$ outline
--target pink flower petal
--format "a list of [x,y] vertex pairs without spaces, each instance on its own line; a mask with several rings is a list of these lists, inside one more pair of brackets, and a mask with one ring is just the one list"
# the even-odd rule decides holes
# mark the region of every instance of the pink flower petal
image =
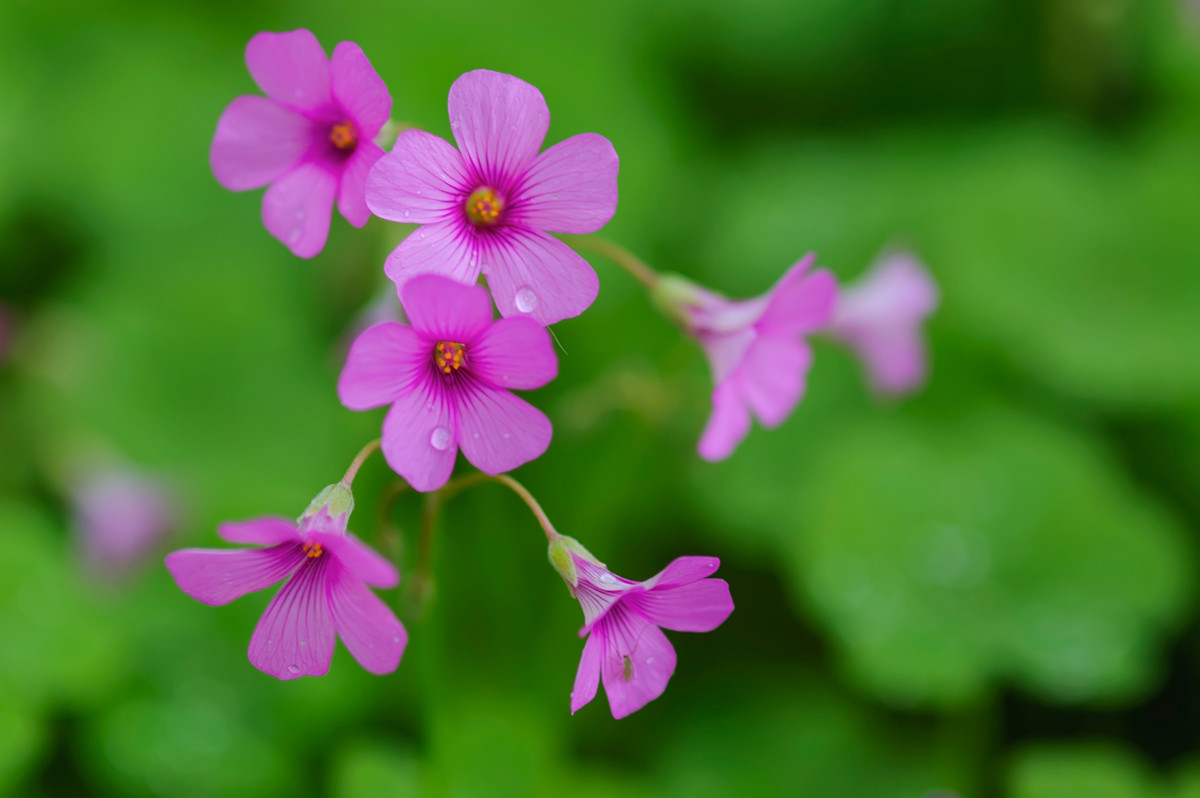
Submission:
[[766,427],[775,427],[782,423],[795,408],[804,392],[807,374],[812,362],[811,348],[805,341],[762,336],[750,347],[742,366],[730,381],[737,386],[742,397]]
[[697,632],[706,632],[714,629],[726,620],[734,608],[727,583],[720,579],[704,579],[690,583],[643,593],[632,593],[624,599],[627,604],[657,626],[678,631]]
[[484,240],[483,269],[497,307],[504,317],[527,316],[545,325],[579,315],[591,305],[598,293],[599,285],[596,273],[588,263],[561,241],[543,233],[518,227],[511,227]]
[[271,185],[264,194],[262,209],[263,222],[269,232],[288,247],[297,256],[307,258],[315,256],[323,249],[327,238],[338,181],[337,176],[323,165],[311,161],[299,165]]
[[459,149],[473,168],[478,180],[502,191],[532,163],[541,147],[549,126],[549,111],[543,96],[535,87],[513,76],[488,70],[477,70],[463,74],[455,81],[449,92],[448,108],[451,125]]
[[718,385],[712,395],[713,409],[700,441],[698,450],[701,457],[710,461],[719,461],[728,457],[749,432],[750,426],[750,417],[749,410],[738,395],[737,389],[731,382],[727,381]]
[[598,629],[588,636],[583,649],[570,699],[570,708],[572,715],[592,701],[596,694],[599,685],[601,662],[605,646],[603,631]]
[[309,542],[318,543],[335,555],[338,562],[352,574],[354,578],[371,586],[386,589],[394,588],[399,582],[399,575],[395,566],[352,534],[333,532],[314,532],[309,534]]
[[308,30],[301,29],[282,33],[263,32],[255,35],[247,45],[245,57],[250,74],[263,92],[278,103],[310,113],[326,112],[331,106],[329,63],[316,37]]
[[306,558],[298,544],[286,543],[262,549],[233,550],[188,549],[173,552],[166,557],[166,566],[183,592],[197,600],[213,606],[223,605],[243,595],[269,587],[294,572]]
[[382,430],[382,451],[389,465],[417,491],[431,491],[444,485],[452,472],[457,453],[457,431],[446,397],[435,385],[418,382],[412,389],[399,397],[385,418]]
[[307,559],[306,564],[280,590],[269,604],[255,629],[250,642],[248,653],[251,663],[260,670],[282,680],[296,679],[306,675],[319,676],[328,672],[335,644],[335,632],[326,592],[327,573],[336,563],[327,558]]
[[365,410],[391,403],[417,379],[431,354],[428,344],[411,327],[395,322],[383,322],[367,329],[356,338],[351,347],[337,385],[339,399],[344,406],[352,410]]
[[676,656],[673,647],[659,628],[638,614],[618,604],[604,618],[593,633],[603,627],[605,644],[601,668],[601,674],[613,717],[619,719],[639,709],[663,693],[676,665]]
[[677,558],[657,574],[643,582],[642,586],[647,590],[664,590],[698,581],[707,577],[718,570],[720,563],[719,559],[715,557],[697,556],[686,556]]
[[814,257],[810,256],[790,269],[771,292],[770,301],[756,326],[762,332],[782,337],[790,337],[814,331],[828,325],[833,317],[837,293],[836,279],[828,271],[822,270],[803,277],[803,270]]
[[553,380],[557,374],[557,360],[550,337],[545,328],[531,319],[513,318],[497,320],[475,340],[469,351],[470,364],[473,374],[501,389],[533,389],[541,387]]
[[218,528],[218,536],[231,543],[268,546],[288,542],[301,542],[295,523],[287,518],[268,516],[243,521],[222,523]]
[[713,333],[703,332],[697,333],[697,340],[701,345],[709,361],[714,377],[714,383],[719,384],[727,380],[737,370],[758,335],[752,327],[745,327],[731,332]]
[[310,121],[298,113],[288,109],[267,98],[255,95],[238,97],[223,112],[218,122],[209,153],[210,165],[218,182],[227,190],[240,191],[262,187],[270,183],[292,168],[307,151],[314,141],[313,125]]
[[409,280],[423,274],[439,274],[465,285],[474,285],[479,275],[480,269],[477,244],[473,235],[458,221],[422,225],[405,238],[388,257],[384,267],[385,274],[396,284],[398,295],[402,293]]
[[341,214],[349,223],[356,227],[363,227],[369,219],[371,214],[365,199],[365,186],[368,174],[376,162],[383,154],[383,150],[371,141],[360,141],[355,150],[342,168],[338,193],[338,207]]
[[391,610],[346,568],[332,562],[329,568],[326,588],[328,604],[337,633],[346,647],[364,669],[374,674],[387,674],[397,668],[407,642],[407,632]]
[[617,178],[619,161],[612,144],[604,137],[592,132],[571,137],[551,147],[537,157],[527,172],[511,211],[523,225],[536,229],[559,233],[589,233],[600,229],[610,220],[616,209],[618,198]]
[[441,275],[419,275],[408,281],[401,292],[401,302],[412,327],[427,339],[434,341],[451,341],[468,344],[474,341],[492,322],[491,304],[486,290],[479,286],[466,286]]
[[506,472],[535,459],[546,451],[552,436],[552,424],[541,411],[507,391],[492,389],[479,385],[461,393],[458,404],[459,444],[468,461],[485,473],[498,474]]
[[928,361],[927,346],[920,328],[900,328],[877,329],[871,334],[848,338],[848,342],[855,350],[865,365],[871,386],[877,393],[893,396],[911,392],[923,385],[928,375]]
[[341,42],[335,47],[329,66],[333,97],[342,110],[350,114],[359,134],[359,146],[376,135],[389,118],[392,102],[388,90],[359,46],[352,42]]
[[462,218],[465,199],[475,187],[467,165],[461,154],[443,139],[424,131],[412,129],[400,133],[392,150],[381,158],[369,175],[366,186],[366,201],[372,212],[382,218],[398,222],[424,224]]

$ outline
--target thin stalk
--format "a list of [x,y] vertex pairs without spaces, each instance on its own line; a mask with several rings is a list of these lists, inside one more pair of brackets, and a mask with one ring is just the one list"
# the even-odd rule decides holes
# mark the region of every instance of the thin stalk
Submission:
[[658,284],[659,276],[657,272],[636,256],[620,245],[610,240],[593,235],[584,236],[564,236],[565,241],[576,248],[585,250],[601,256],[619,266],[640,282],[646,289],[652,289]]
[[381,439],[375,439],[367,444],[361,449],[352,462],[341,480],[348,488],[352,483],[358,471],[362,465],[369,456],[380,448],[381,444]]

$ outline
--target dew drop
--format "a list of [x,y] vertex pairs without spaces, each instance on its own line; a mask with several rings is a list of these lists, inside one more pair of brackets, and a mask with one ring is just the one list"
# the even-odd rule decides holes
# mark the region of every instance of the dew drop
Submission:
[[475,439],[479,439],[480,437],[480,433],[476,432],[473,434],[473,438]]
[[443,427],[436,427],[432,432],[430,438],[430,445],[435,449],[439,451],[445,451],[449,445],[451,437],[450,431]]
[[297,243],[301,236],[301,231],[298,227],[290,230],[287,240],[288,244],[293,244]]
[[288,666],[288,672],[293,674],[300,673],[300,666],[292,664]]
[[654,660],[654,657],[649,657],[645,660],[647,665],[653,664]]
[[532,313],[538,307],[538,299],[535,293],[527,286],[523,286],[516,292],[515,299],[515,304],[518,310],[523,313]]
[[409,210],[405,210],[403,213],[403,217],[407,219],[411,216],[411,212]]
[[615,579],[612,574],[606,573],[601,573],[598,579],[600,583],[608,585],[614,584],[616,580]]
[[552,199],[558,199],[558,195],[557,193],[553,193],[552,195]]

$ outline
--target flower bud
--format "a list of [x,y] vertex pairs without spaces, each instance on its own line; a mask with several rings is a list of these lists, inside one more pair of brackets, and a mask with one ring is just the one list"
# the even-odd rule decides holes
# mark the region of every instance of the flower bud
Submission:
[[354,501],[352,492],[349,486],[342,482],[338,482],[327,486],[318,493],[298,520],[302,524],[307,520],[316,516],[324,509],[329,517],[339,526],[344,529],[354,508]]
[[662,273],[649,293],[653,303],[667,318],[685,330],[691,330],[693,325],[693,315],[691,309],[701,306],[705,299],[705,291],[697,284],[681,275],[673,273]]
[[603,568],[605,566],[576,540],[568,536],[556,534],[551,541],[548,552],[548,558],[551,564],[567,583],[572,592],[578,584],[578,571],[575,562],[576,557],[582,558]]

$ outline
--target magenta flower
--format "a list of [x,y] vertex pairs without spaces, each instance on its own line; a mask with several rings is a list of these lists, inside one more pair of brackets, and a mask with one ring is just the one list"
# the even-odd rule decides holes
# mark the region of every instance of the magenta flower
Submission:
[[858,282],[844,289],[838,298],[832,322],[826,332],[850,346],[864,363],[871,386],[880,394],[903,394],[919,388],[925,381],[928,370],[927,348],[922,327],[924,321],[937,307],[939,299],[937,286],[923,264],[911,253],[897,252],[882,256]]
[[546,329],[531,319],[504,319],[494,322],[487,292],[479,286],[465,286],[445,277],[426,275],[407,281],[399,295],[410,325],[383,322],[365,331],[354,342],[338,382],[339,399],[348,409],[361,410],[392,404],[382,426],[382,450],[390,466],[420,492],[440,488],[450,476],[459,447],[472,464],[491,475],[508,471],[541,455],[549,445],[553,429],[545,415],[508,390],[540,388],[557,376],[557,361]]
[[[551,546],[551,558],[580,603],[586,622],[579,635],[587,636],[571,697],[571,710],[573,714],[592,700],[602,679],[614,719],[623,718],[662,694],[676,667],[676,653],[661,628],[691,632],[708,632],[721,625],[734,609],[727,582],[709,577],[720,566],[717,557],[683,557],[675,559],[663,571],[641,583],[618,577],[594,559],[572,539],[559,536]],[[566,552],[555,552],[556,545],[569,550],[569,563]]]
[[728,457],[749,431],[752,410],[764,427],[776,427],[788,417],[803,395],[806,376],[812,361],[812,352],[804,336],[829,324],[838,287],[831,273],[823,270],[806,275],[816,256],[810,254],[790,268],[767,294],[753,299],[733,301],[674,275],[663,275],[655,289],[654,299],[700,343],[710,361],[716,386],[712,395],[713,410],[699,444],[700,456],[715,461]]
[[71,483],[70,492],[79,542],[86,565],[93,571],[113,576],[120,576],[136,565],[178,527],[180,514],[176,499],[167,486],[161,480],[128,468],[106,468],[87,471]]
[[267,230],[299,257],[314,257],[326,243],[334,199],[346,221],[359,228],[371,217],[363,195],[367,174],[384,152],[372,140],[387,120],[391,109],[391,96],[357,43],[340,42],[329,60],[312,32],[303,29],[284,33],[258,33],[246,47],[246,64],[254,80],[267,96],[239,96],[226,108],[218,123],[210,151],[210,164],[219,183],[229,190],[242,191],[270,185],[263,198],[262,217]]
[[259,545],[263,548],[223,550],[190,549],[174,552],[166,558],[166,566],[184,593],[214,607],[288,579],[268,605],[251,638],[248,652],[251,663],[262,672],[283,680],[326,674],[330,666],[337,636],[363,668],[379,675],[396,670],[407,641],[407,632],[389,608],[367,587],[392,588],[399,582],[398,572],[390,563],[346,531],[347,513],[332,514],[324,505],[296,523],[282,517],[267,517],[221,525],[217,533],[228,542]]
[[616,211],[618,158],[608,139],[596,134],[575,135],[538,154],[549,127],[549,110],[539,90],[514,76],[478,69],[460,76],[450,88],[448,108],[457,150],[441,138],[422,131],[406,130],[370,173],[367,183],[367,204],[378,217],[422,225],[394,250],[384,268],[400,291],[409,279],[423,273],[443,274],[465,284],[474,284],[481,271],[486,275],[496,305],[504,317],[528,315],[545,324],[581,314],[598,294],[598,279],[592,267],[565,244],[545,232],[586,233],[601,229]]

